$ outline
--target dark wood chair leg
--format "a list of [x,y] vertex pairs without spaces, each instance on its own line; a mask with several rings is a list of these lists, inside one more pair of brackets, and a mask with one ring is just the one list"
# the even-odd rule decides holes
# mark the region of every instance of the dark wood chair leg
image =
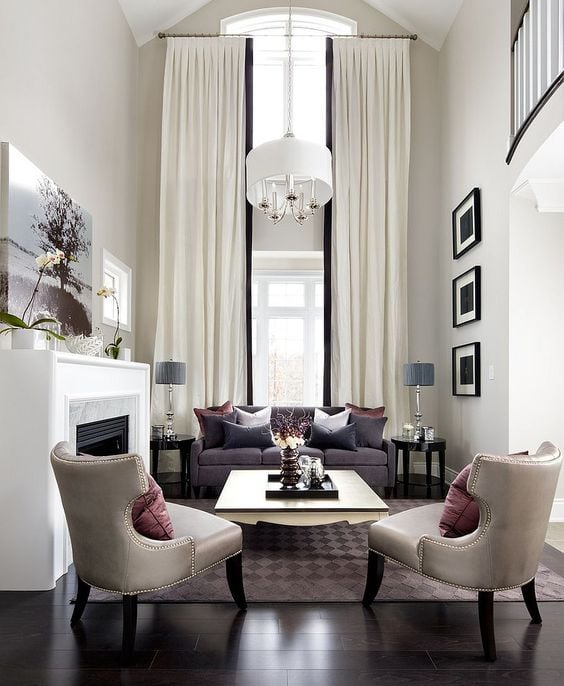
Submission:
[[137,595],[122,595],[123,613],[122,653],[122,663],[125,665],[130,663],[133,653],[135,641],[137,617]]
[[541,624],[542,620],[537,602],[535,590],[535,580],[533,579],[521,587],[522,595],[528,611],[531,617],[531,624]]
[[392,487],[384,487],[384,495],[386,499],[390,499],[392,496],[392,495],[394,488]]
[[479,620],[482,643],[485,657],[488,661],[496,661],[496,651],[494,627],[494,593],[491,591],[478,591]]
[[80,621],[88,600],[91,587],[78,576],[78,589],[75,604],[70,623],[71,627],[73,627]]
[[362,603],[366,608],[370,605],[378,593],[383,577],[384,572],[385,558],[381,555],[369,550],[367,577],[365,589]]
[[229,558],[226,561],[226,573],[228,585],[233,598],[238,607],[243,610],[247,608],[247,603],[244,590],[242,570],[242,553]]

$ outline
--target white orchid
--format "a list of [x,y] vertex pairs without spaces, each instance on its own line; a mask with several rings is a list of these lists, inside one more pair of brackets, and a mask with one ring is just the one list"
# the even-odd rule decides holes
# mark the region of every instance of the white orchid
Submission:
[[116,289],[110,287],[104,286],[97,290],[97,295],[106,298],[111,297],[115,297],[116,293]]

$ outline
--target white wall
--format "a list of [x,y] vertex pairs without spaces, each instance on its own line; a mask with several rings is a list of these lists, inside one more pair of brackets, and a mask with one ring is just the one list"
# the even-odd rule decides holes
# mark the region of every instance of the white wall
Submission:
[[[412,42],[412,135],[409,207],[408,287],[410,340],[409,345],[410,359],[438,362],[437,311],[438,273],[436,268],[439,182],[438,52],[421,41]],[[165,49],[165,41],[154,39],[140,49],[140,126],[143,133],[139,155],[140,167],[143,175],[140,186],[140,234],[138,264],[144,275],[143,283],[139,284],[138,301],[144,305],[138,308],[137,327],[139,334],[137,359],[152,362],[155,330],[158,275],[158,215],[161,104]],[[281,5],[280,0],[213,0],[208,5],[173,27],[170,31],[199,33],[218,32],[222,18],[248,10]],[[404,29],[360,0],[349,0],[346,4],[338,0],[306,0],[295,4],[345,15],[357,21],[359,33],[405,33]],[[425,422],[437,425],[437,389],[425,389],[424,406]],[[316,250],[320,248],[319,237],[308,242],[302,235],[301,249]],[[291,241],[286,239],[278,244],[281,250],[290,250]],[[272,249],[270,244],[259,240],[259,249]],[[298,231],[308,232],[307,226]]]
[[[509,449],[513,452],[525,449],[534,450],[546,439],[564,448],[563,396],[564,382],[564,367],[561,363],[564,337],[564,319],[562,315],[564,298],[564,271],[561,266],[564,252],[564,213],[538,213],[531,201],[512,196],[510,207],[510,286],[509,331],[511,343],[509,357],[509,417],[510,439]],[[561,475],[557,497],[564,498],[564,475]],[[564,518],[564,499],[559,517]]]
[[[137,78],[138,50],[117,0],[1,0],[0,10],[0,140],[10,142],[46,174],[59,184],[93,216],[93,291],[101,282],[101,253],[104,246],[136,272],[137,166]],[[100,325],[102,298],[93,297],[93,326]],[[134,333],[124,335],[125,345],[133,346]],[[112,335],[112,328],[102,326],[108,341]]]
[[[442,164],[441,183],[439,260],[440,268],[440,319],[439,414],[439,431],[447,440],[447,463],[458,471],[479,451],[506,452],[508,442],[508,237],[509,175],[505,160],[509,121],[510,94],[510,0],[465,0],[439,56],[441,97],[441,152]],[[451,212],[475,185],[481,188],[482,210],[482,242],[458,260],[452,260]],[[482,265],[482,320],[452,329],[451,280],[474,265]],[[482,364],[482,393],[480,398],[451,396],[451,347],[475,341],[481,342]],[[491,364],[494,368],[495,380],[488,380],[487,370]]]

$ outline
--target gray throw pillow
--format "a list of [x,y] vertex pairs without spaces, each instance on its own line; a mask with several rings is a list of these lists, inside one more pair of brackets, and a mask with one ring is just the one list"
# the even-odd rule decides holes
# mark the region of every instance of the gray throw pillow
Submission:
[[311,429],[311,435],[308,444],[309,447],[317,448],[322,450],[327,449],[338,449],[356,451],[356,428],[353,423],[339,429],[331,430],[317,423],[313,423]]
[[273,436],[270,428],[270,424],[266,424],[254,426],[244,426],[226,421],[223,426],[225,437],[224,449],[249,448],[265,448],[274,446]]
[[358,415],[351,415],[351,425],[354,421],[356,428],[356,443],[358,447],[367,447],[371,448],[382,449],[382,444],[384,427],[387,421],[387,417],[382,417],[376,418],[368,416]]
[[224,430],[224,424],[225,420],[235,422],[235,413],[234,411],[230,413],[221,415],[216,414],[202,415],[203,428],[205,449],[222,447],[225,439]]

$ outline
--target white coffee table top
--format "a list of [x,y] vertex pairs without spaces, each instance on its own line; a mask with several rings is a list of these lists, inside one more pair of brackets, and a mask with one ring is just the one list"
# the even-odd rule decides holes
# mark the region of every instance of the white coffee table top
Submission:
[[388,516],[388,506],[354,470],[341,470],[327,471],[339,491],[339,498],[266,498],[267,475],[277,471],[257,470],[232,470],[215,506],[215,514],[230,521],[255,524],[259,521],[291,525],[312,525],[348,521],[350,524],[381,519]]

